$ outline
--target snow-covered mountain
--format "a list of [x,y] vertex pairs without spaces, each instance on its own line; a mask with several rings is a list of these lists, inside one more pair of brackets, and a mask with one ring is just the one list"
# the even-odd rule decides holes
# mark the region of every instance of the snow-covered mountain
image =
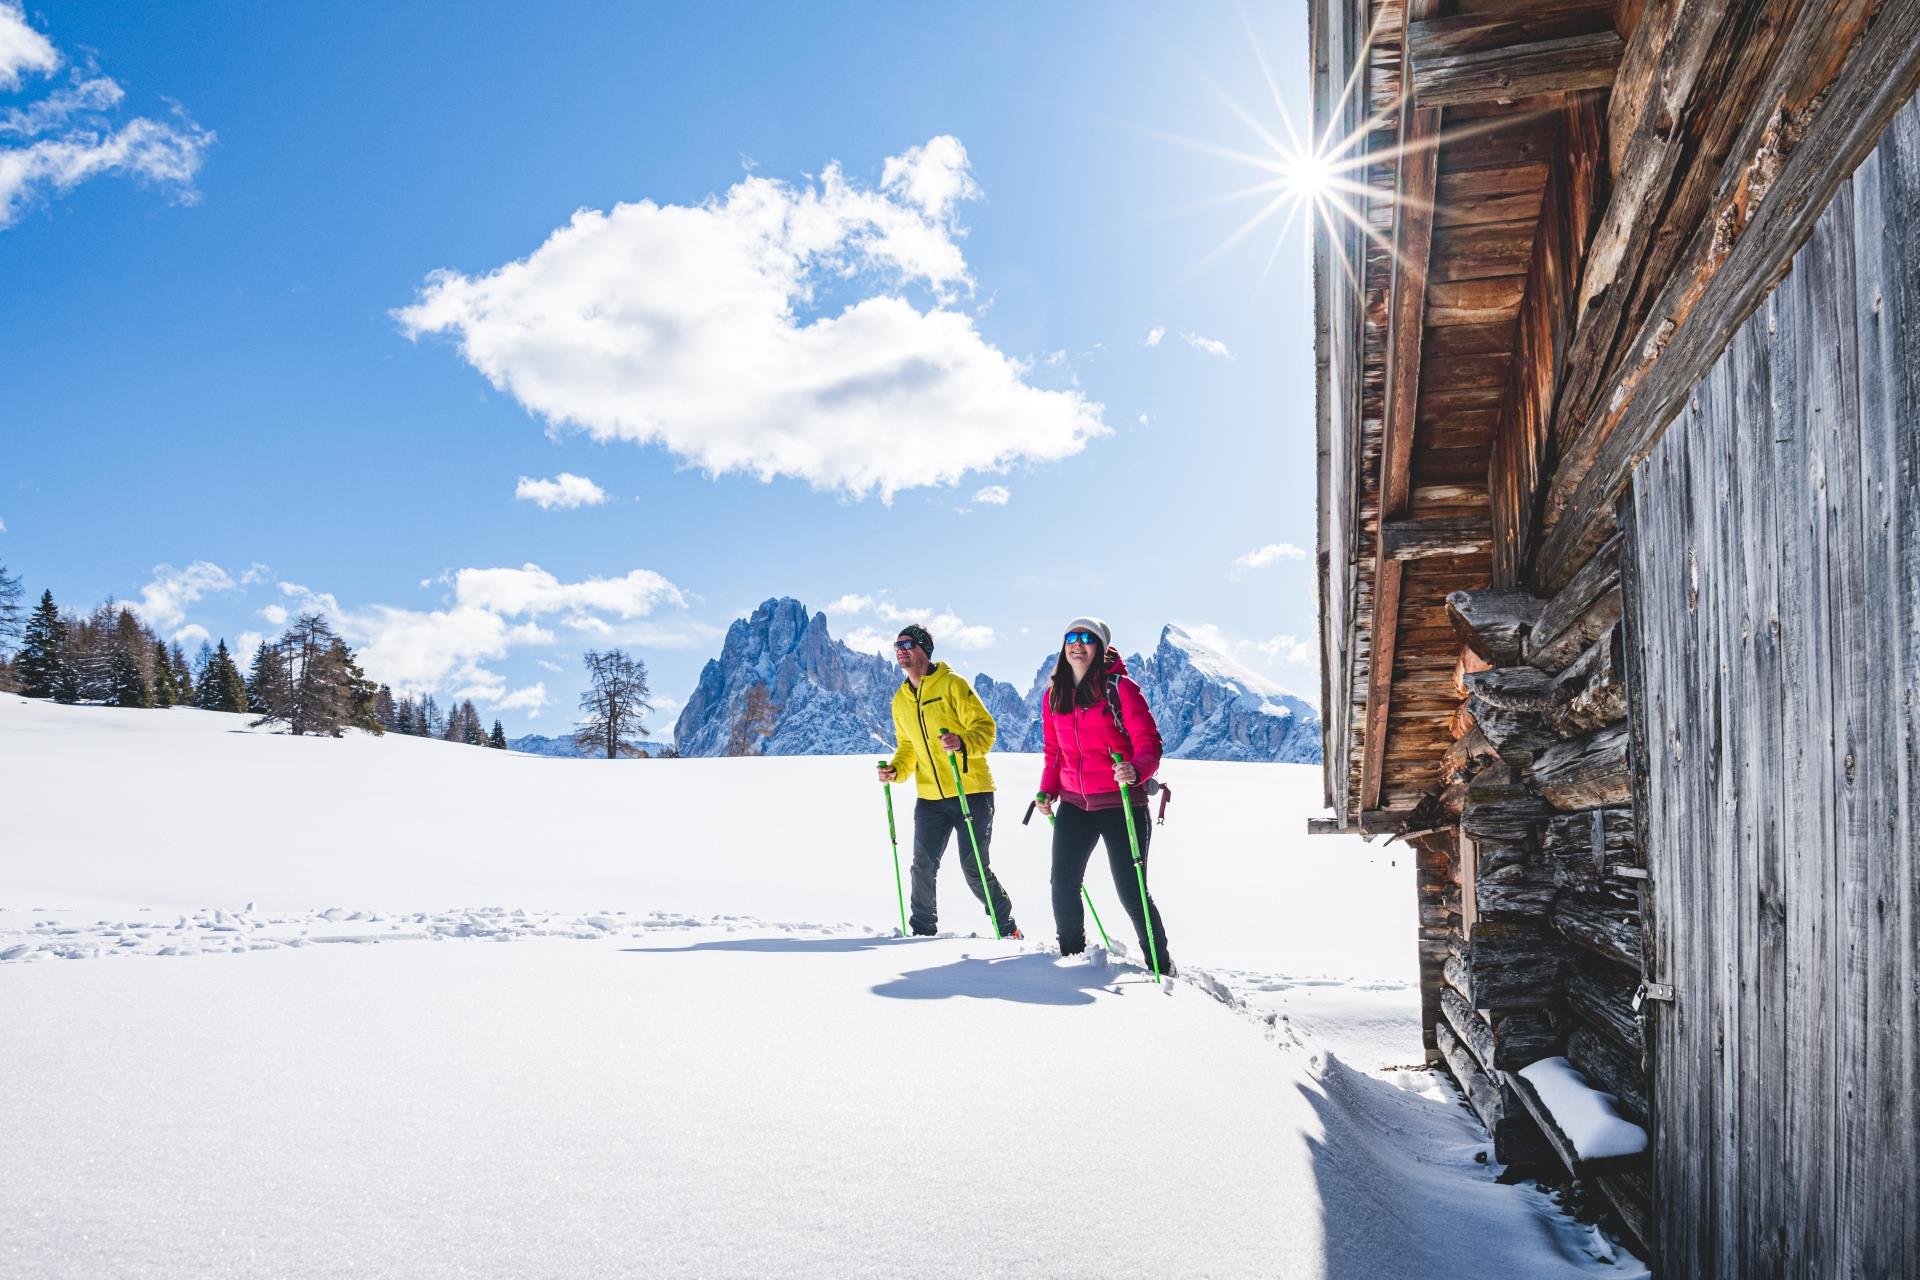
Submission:
[[683,756],[887,754],[894,748],[889,704],[900,679],[894,663],[878,655],[860,653],[831,638],[824,613],[811,614],[799,600],[778,597],[762,603],[748,619],[736,620],[728,630],[720,656],[706,665],[675,726],[675,740]]
[[1143,689],[1161,731],[1165,750],[1169,758],[1252,762],[1319,763],[1321,759],[1321,726],[1318,711],[1304,699],[1201,642],[1179,627],[1167,625],[1151,658],[1129,657],[1129,669]]
[[[770,599],[729,629],[720,657],[708,662],[674,729],[679,750],[686,756],[872,754],[892,751],[891,699],[901,680],[894,663],[884,656],[860,653],[830,636],[824,614],[811,614],[797,599]],[[1158,720],[1170,758],[1317,764],[1320,758],[1320,716],[1309,703],[1174,626],[1167,626],[1151,656],[1131,655],[1127,662]],[[1042,749],[1040,703],[1057,656],[1044,655],[1022,697],[1017,686],[981,672],[972,683],[999,726],[996,750],[1037,752]]]
[[[602,758],[603,753],[581,750],[570,735],[552,736],[529,734],[507,740],[507,749],[520,753],[559,758]],[[670,744],[664,742],[648,740],[642,743],[641,749],[645,757],[655,757]]]

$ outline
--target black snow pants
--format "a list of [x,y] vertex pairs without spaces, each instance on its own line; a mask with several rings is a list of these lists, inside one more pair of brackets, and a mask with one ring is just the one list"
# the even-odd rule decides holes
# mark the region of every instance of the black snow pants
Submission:
[[[1142,958],[1149,957],[1146,923],[1128,841],[1125,811],[1120,807],[1086,810],[1064,799],[1056,804],[1053,830],[1051,884],[1058,939],[1063,956],[1077,954],[1086,949],[1085,914],[1081,896],[1089,860],[1096,843],[1104,841],[1115,890],[1134,926]],[[1169,944],[1160,913],[1149,892],[1148,903],[1161,971],[1171,972]],[[1144,805],[1133,812],[1144,874],[1152,826]]]
[[993,896],[993,909],[1003,936],[1015,930],[1010,900],[991,868],[990,845],[994,812],[994,793],[984,792],[967,795],[980,856],[986,870],[986,888],[982,884],[958,798],[918,799],[914,813],[914,843],[911,876],[910,928],[914,934],[931,934],[937,931],[936,877],[949,839],[957,835],[957,856],[967,886],[985,909],[989,890]]

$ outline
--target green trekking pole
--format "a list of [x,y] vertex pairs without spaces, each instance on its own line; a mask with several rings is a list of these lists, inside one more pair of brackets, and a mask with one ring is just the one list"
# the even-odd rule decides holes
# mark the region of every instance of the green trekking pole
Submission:
[[[908,933],[903,891],[898,856],[897,836],[890,784],[882,783],[885,798],[890,840],[892,847],[894,868],[896,877],[896,891],[899,904],[901,926],[900,933],[903,938],[908,937]],[[883,760],[878,762],[880,768],[891,768],[891,761]]]
[[[1144,881],[1144,874],[1135,825],[1131,810],[1129,786],[1121,782],[1120,789],[1133,862],[1135,867],[1154,978],[1157,984],[1161,979],[1156,940],[1153,929],[1150,903]],[[1114,765],[1125,763],[1118,751],[1109,751]]]
[[[1083,898],[1096,926],[1102,937],[1103,945],[1108,952],[1114,950],[1090,896],[1090,892],[1083,881],[1082,890]],[[1046,816],[1050,827],[1055,825],[1055,816],[1048,812]],[[1035,805],[1030,804],[1027,816],[1029,820]],[[1036,804],[1040,795],[1046,793],[1036,793]]]
[[[957,792],[973,851],[983,896],[986,900],[996,940],[1000,940],[1002,936],[992,898],[991,887],[987,879],[968,802],[956,753],[949,751],[948,755],[954,778]],[[943,737],[951,731],[943,728],[940,733]]]

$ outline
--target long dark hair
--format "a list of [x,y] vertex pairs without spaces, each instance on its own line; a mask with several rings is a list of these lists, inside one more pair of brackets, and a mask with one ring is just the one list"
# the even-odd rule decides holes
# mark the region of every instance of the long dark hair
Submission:
[[1067,715],[1077,708],[1091,707],[1105,700],[1106,683],[1108,678],[1108,653],[1106,647],[1095,640],[1093,660],[1085,679],[1077,684],[1063,644],[1052,676],[1048,700],[1052,711],[1057,715]]

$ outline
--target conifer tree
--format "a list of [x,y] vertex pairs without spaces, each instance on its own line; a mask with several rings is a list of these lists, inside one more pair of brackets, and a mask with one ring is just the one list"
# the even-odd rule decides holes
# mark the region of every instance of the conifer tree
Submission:
[[161,708],[171,707],[181,701],[179,688],[175,678],[170,656],[163,642],[157,639],[153,642],[152,665],[153,669],[152,692],[152,705]]
[[410,736],[415,733],[414,722],[414,703],[410,696],[403,696],[396,704],[394,715],[394,732]]
[[106,647],[107,653],[108,685],[106,699],[110,705],[126,708],[152,708],[155,702],[146,632],[129,610],[122,608],[115,617]]
[[245,711],[261,715],[269,714],[274,705],[284,704],[287,696],[285,667],[278,646],[262,641],[257,648],[246,681]]
[[7,573],[4,562],[0,562],[0,659],[11,653],[23,640],[25,618],[22,606],[23,587],[20,575]]
[[445,728],[435,697],[429,694],[423,697],[419,705],[416,720],[416,733],[423,737],[439,737]]
[[497,718],[493,724],[488,740],[488,746],[494,749],[506,750],[508,746],[502,723]]
[[66,652],[67,629],[48,589],[27,621],[16,666],[25,696],[71,702],[74,698],[60,696],[63,689],[73,693]]
[[192,705],[194,701],[194,691],[191,671],[185,655],[179,643],[175,641],[169,647],[167,657],[169,667],[173,677],[178,702],[183,705]]
[[384,731],[396,731],[398,727],[398,707],[389,686],[381,683],[378,687],[374,702],[374,716]]

